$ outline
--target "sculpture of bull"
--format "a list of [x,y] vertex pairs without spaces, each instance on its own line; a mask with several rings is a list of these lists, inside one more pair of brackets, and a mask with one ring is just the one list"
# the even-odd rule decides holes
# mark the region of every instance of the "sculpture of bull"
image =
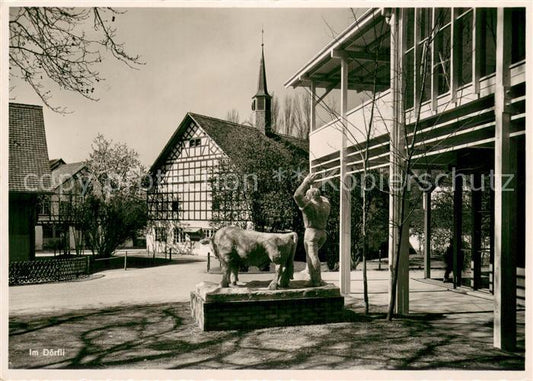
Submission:
[[284,288],[288,288],[290,279],[293,277],[293,264],[298,238],[297,233],[265,233],[242,229],[234,226],[228,226],[220,229],[216,232],[212,240],[213,251],[221,264],[223,274],[220,287],[229,287],[230,275],[234,274],[234,285],[238,279],[238,268],[243,264],[261,267],[271,262],[276,265],[276,273],[275,277],[269,285],[268,289],[275,290],[279,287]]

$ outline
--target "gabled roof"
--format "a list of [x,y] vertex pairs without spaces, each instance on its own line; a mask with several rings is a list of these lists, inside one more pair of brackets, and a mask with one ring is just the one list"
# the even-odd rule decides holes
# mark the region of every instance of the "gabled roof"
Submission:
[[75,163],[63,164],[55,167],[52,171],[52,185],[54,189],[68,180],[81,171],[86,167],[86,162],[77,162]]
[[309,151],[308,141],[306,140],[275,134],[265,135],[255,127],[235,123],[220,119],[189,112],[184,118],[150,169],[151,172],[155,172],[165,161],[189,125],[192,120],[208,134],[230,159],[238,157],[243,148],[237,141],[260,141],[265,143],[265,145],[272,145],[277,148],[287,150],[293,155],[299,155],[307,158]]
[[50,170],[43,114],[41,106],[14,103],[9,103],[9,192],[39,193],[50,190]]
[[53,159],[49,160],[50,168],[51,172],[52,171],[58,167],[58,166],[66,164],[63,160],[64,159],[58,158],[60,159]]

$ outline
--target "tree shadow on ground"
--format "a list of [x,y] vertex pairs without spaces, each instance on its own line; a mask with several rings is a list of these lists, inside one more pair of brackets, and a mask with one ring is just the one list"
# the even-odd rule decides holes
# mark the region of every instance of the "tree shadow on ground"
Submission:
[[[269,328],[256,330],[203,332],[194,324],[188,303],[176,303],[87,310],[57,316],[43,314],[39,316],[14,316],[10,318],[9,368],[69,368],[78,369],[111,368],[279,369],[476,369],[524,369],[524,352],[507,353],[492,348],[492,317],[491,313],[449,314],[417,314],[386,322],[383,312],[365,316],[348,310],[345,322],[328,324]],[[29,356],[28,349],[64,348],[67,355],[60,357]]]

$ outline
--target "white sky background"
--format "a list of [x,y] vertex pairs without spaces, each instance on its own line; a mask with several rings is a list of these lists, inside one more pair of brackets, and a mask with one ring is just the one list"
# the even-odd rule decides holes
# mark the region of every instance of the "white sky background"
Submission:
[[[268,89],[282,100],[285,95],[296,90],[283,88],[283,83],[333,38],[331,28],[338,34],[354,21],[351,11],[347,8],[309,9],[164,8],[130,8],[125,15],[118,15],[116,21],[118,41],[123,42],[129,55],[139,54],[146,64],[135,71],[107,55],[99,69],[106,81],[100,83],[94,94],[101,100],[92,102],[75,93],[57,90],[53,92],[52,104],[67,107],[73,114],[60,115],[44,107],[44,114],[49,158],[63,158],[67,163],[85,160],[91,150],[91,143],[98,132],[115,141],[124,142],[137,151],[143,164],[149,168],[188,111],[224,119],[228,111],[235,108],[244,122],[251,114],[251,98],[257,90],[262,26],[265,30],[264,39]],[[40,100],[23,81],[11,81],[10,86],[16,86],[10,93],[10,101],[21,103],[42,104]]]

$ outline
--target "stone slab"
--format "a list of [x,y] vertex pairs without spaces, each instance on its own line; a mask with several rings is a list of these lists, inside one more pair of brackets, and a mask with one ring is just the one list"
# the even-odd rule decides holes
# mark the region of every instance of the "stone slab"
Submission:
[[268,290],[269,281],[252,281],[245,284],[239,283],[233,286],[225,288],[221,288],[217,283],[209,282],[202,282],[196,285],[196,293],[206,302],[219,302],[240,301],[263,300],[295,299],[300,298],[331,297],[340,297],[340,289],[332,283],[328,283],[323,286],[317,287],[307,287],[305,281],[292,280],[289,285],[289,288],[274,290]]
[[344,321],[345,317],[344,300],[336,286],[329,284],[319,287],[299,287],[305,284],[304,282],[293,281],[288,289],[275,290],[268,290],[269,281],[263,282],[254,281],[246,284],[228,288],[220,288],[217,283],[203,282],[196,286],[196,290],[191,292],[191,309],[192,315],[199,327],[205,331],[216,330],[228,330],[253,329],[269,327],[327,323]]

